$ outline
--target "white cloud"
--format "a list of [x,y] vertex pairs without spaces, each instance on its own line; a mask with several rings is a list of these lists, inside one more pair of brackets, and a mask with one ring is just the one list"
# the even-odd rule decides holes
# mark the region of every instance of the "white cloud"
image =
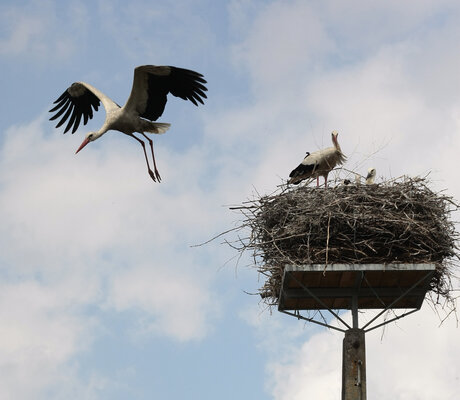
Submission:
[[158,333],[172,337],[182,341],[193,339],[201,339],[208,333],[209,327],[208,317],[215,313],[217,304],[215,299],[207,293],[206,286],[207,282],[202,282],[203,277],[183,270],[179,264],[186,264],[188,261],[176,256],[165,266],[151,265],[137,266],[120,274],[116,275],[112,281],[109,298],[109,305],[113,306],[117,311],[122,311],[140,309],[143,314],[133,332],[134,336],[143,336]]
[[370,54],[381,46],[396,43],[403,39],[420,37],[428,31],[438,28],[449,19],[453,22],[459,10],[457,2],[450,0],[426,0],[420,1],[414,0],[401,3],[394,0],[383,2],[370,2],[359,0],[346,4],[340,1],[333,0],[320,3],[316,9],[321,18],[328,23],[328,29],[346,53],[349,53],[347,60],[359,59],[363,55]]
[[[198,2],[199,1],[157,2],[147,4],[141,1],[134,1],[129,3],[100,0],[97,8],[99,15],[103,16],[100,20],[104,33],[117,39],[114,43],[123,53],[127,58],[139,60],[139,63],[145,63],[145,59],[156,60],[154,64],[163,65],[173,58],[177,62],[188,64],[188,60],[193,59],[199,54],[206,54],[215,44],[215,35],[212,29],[212,16],[207,11],[211,11],[213,7],[208,7],[206,1]],[[119,8],[123,6],[123,14],[119,13]],[[151,26],[156,27],[153,35]]]
[[298,350],[293,362],[281,364],[276,362],[269,363],[268,370],[271,392],[276,400],[283,399],[289,399],[298,400],[307,398],[335,399],[340,396],[341,384],[340,368],[341,364],[341,354],[340,350],[333,346],[339,341],[329,332],[314,335],[304,344]]
[[[375,398],[388,399],[404,399],[415,398],[423,400],[436,398],[455,399],[458,395],[458,383],[460,379],[460,373],[458,369],[449,367],[457,364],[460,357],[460,348],[458,340],[458,330],[454,315],[439,327],[439,319],[429,307],[425,307],[421,312],[417,313],[398,324],[400,326],[388,329],[382,342],[377,332],[370,337],[367,346],[369,390],[373,391]],[[385,382],[393,382],[390,388]],[[382,380],[382,373],[386,375]],[[431,383],[425,386],[426,381]]]
[[15,25],[11,27],[10,37],[0,43],[0,52],[3,54],[18,54],[26,52],[33,46],[32,42],[36,36],[41,35],[45,28],[44,24],[41,20],[26,16],[16,16],[20,18],[17,20],[14,15],[9,15],[7,19],[11,22],[14,21]]
[[4,37],[0,37],[0,53],[5,57],[20,57],[32,60],[38,60],[42,62],[57,61],[62,61],[73,57],[77,49],[81,47],[81,40],[85,35],[86,24],[88,23],[88,15],[85,6],[77,2],[70,2],[65,9],[67,23],[62,22],[63,18],[58,13],[58,8],[53,1],[44,1],[38,2],[30,1],[27,10],[22,6],[14,5],[2,5],[0,19],[5,33]]
[[36,281],[26,279],[19,282],[2,283],[0,289],[0,317],[4,322],[0,328],[0,370],[2,371],[3,383],[0,389],[0,396],[4,399],[39,399],[51,387],[60,392],[71,385],[79,387],[77,372],[68,362],[78,353],[89,349],[98,324],[90,317],[81,314],[81,306],[88,300],[83,296],[89,293],[87,285],[81,286],[81,282],[66,281],[65,284],[42,284]]
[[[328,35],[323,24],[309,3],[301,2],[274,2],[264,8],[256,18],[248,35],[241,44],[235,47],[234,63],[238,66],[238,70],[242,66],[250,72],[255,91],[259,97],[272,96],[279,96],[284,92],[290,92],[294,95],[299,83],[303,80],[303,75],[311,73],[310,71],[321,64],[325,55],[334,50],[335,45]],[[297,75],[301,79],[295,79]]]

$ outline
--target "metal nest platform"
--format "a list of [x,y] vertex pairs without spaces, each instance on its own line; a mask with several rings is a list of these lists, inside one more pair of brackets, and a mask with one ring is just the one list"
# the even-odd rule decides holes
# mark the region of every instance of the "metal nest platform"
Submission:
[[319,322],[312,318],[306,318],[299,313],[303,310],[327,310],[349,329],[351,328],[334,310],[351,310],[353,317],[353,328],[358,328],[357,313],[358,309],[383,309],[383,311],[365,325],[362,329],[366,328],[377,318],[386,311],[392,309],[399,309],[412,310],[366,330],[371,330],[416,311],[421,308],[426,293],[430,288],[430,281],[436,268],[436,264],[332,264],[325,267],[324,263],[311,265],[287,265],[284,271],[278,305],[278,311],[312,322],[335,329],[345,331],[323,322]]

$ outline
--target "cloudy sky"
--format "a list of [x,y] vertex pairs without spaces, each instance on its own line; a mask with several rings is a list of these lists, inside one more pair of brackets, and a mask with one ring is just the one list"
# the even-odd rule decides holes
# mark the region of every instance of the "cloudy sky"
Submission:
[[[260,277],[248,266],[249,255],[236,264],[234,252],[218,240],[202,247],[190,247],[234,226],[241,217],[228,210],[228,205],[241,203],[256,193],[271,193],[306,154],[330,143],[330,131],[339,130],[342,149],[349,158],[346,167],[364,174],[371,165],[377,168],[377,181],[402,175],[430,175],[433,187],[460,199],[457,163],[460,146],[460,5],[455,0],[381,1],[269,1],[263,0],[87,1],[3,1],[0,6],[0,65],[2,78],[0,151],[0,398],[9,400],[76,399],[82,400],[155,399],[339,399],[341,388],[341,334],[303,323],[277,312],[269,313],[253,293],[261,284]],[[174,124],[166,134],[155,138],[156,155],[163,182],[155,185],[147,175],[141,148],[134,140],[111,132],[74,155],[86,132],[98,129],[104,120],[103,111],[77,133],[64,135],[48,119],[52,102],[75,80],[88,81],[123,105],[131,88],[133,67],[144,64],[180,66],[202,72],[208,81],[208,101],[201,108],[171,97],[161,120]],[[404,320],[367,336],[368,399],[457,399],[460,382],[460,332],[453,317],[440,327],[440,317],[428,306]]]

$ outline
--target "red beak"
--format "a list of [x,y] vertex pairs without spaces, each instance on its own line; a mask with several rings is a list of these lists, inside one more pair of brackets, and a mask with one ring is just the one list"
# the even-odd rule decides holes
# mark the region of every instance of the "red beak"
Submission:
[[75,154],[76,154],[81,150],[90,142],[88,138],[84,138],[86,139],[83,141],[78,149]]

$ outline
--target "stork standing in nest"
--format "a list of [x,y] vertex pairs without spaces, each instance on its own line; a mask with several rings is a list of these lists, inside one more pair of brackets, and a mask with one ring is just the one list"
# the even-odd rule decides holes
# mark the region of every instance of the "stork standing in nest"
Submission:
[[[155,181],[162,181],[156,166],[152,139],[145,135],[145,132],[159,134],[166,132],[171,124],[155,122],[163,113],[167,100],[168,93],[185,100],[189,100],[197,106],[198,102],[202,104],[207,89],[204,85],[206,81],[201,74],[191,70],[169,66],[161,66],[145,65],[135,68],[132,89],[125,105],[121,107],[98,89],[85,82],[75,82],[53,103],[57,105],[49,111],[56,112],[49,120],[54,120],[64,114],[56,126],[56,128],[67,122],[64,133],[72,129],[72,134],[77,130],[82,119],[84,126],[93,116],[93,108],[96,112],[102,102],[106,112],[106,118],[102,127],[96,132],[89,132],[76,152],[77,153],[89,143],[99,138],[109,130],[119,131],[133,138],[142,145],[149,175]],[[154,170],[151,169],[143,140],[133,134],[136,132],[143,136],[150,146]]]
[[334,130],[331,135],[332,137],[333,147],[326,148],[312,153],[308,153],[302,162],[290,173],[288,183],[297,185],[302,181],[309,178],[317,178],[317,187],[319,187],[319,177],[323,175],[325,182],[325,187],[327,187],[327,178],[330,171],[334,169],[336,165],[341,165],[346,161],[346,157],[342,152],[337,140],[338,132]]

